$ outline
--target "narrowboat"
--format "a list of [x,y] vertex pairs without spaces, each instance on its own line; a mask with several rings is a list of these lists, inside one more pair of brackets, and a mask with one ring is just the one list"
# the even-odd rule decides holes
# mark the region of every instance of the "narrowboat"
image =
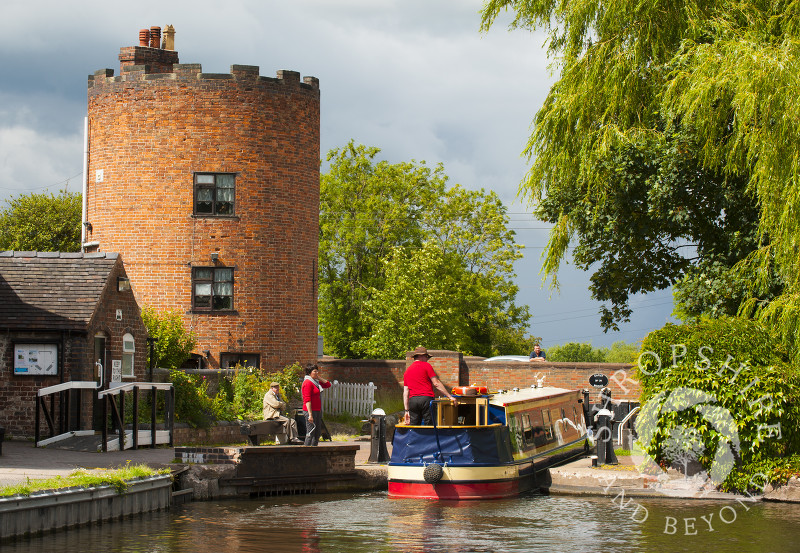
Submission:
[[395,427],[388,471],[388,492],[390,497],[459,500],[511,497],[536,487],[536,474],[548,467],[588,452],[587,431],[584,407],[588,399],[582,392],[552,387],[535,387],[490,393],[484,386],[455,387],[453,393],[457,400],[455,406],[446,398],[432,400],[433,426],[415,426],[399,424]]

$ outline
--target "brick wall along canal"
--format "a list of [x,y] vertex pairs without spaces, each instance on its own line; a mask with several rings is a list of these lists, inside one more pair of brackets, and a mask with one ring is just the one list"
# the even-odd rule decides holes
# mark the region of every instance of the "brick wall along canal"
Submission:
[[435,552],[521,552],[538,551],[563,552],[591,551],[612,553],[673,552],[735,553],[797,552],[800,548],[800,507],[784,503],[738,503],[652,499],[639,499],[622,509],[608,497],[576,497],[529,495],[505,501],[443,502],[388,499],[384,492],[358,495],[306,495],[271,497],[241,501],[196,502],[162,512],[5,543],[0,547],[4,553],[55,551],[62,553],[85,553],[88,549],[109,552],[206,553],[231,552]]

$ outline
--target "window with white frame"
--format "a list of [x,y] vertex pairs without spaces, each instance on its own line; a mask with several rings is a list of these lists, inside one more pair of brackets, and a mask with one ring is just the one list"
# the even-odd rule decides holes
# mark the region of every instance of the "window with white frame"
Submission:
[[127,332],[123,337],[122,371],[122,378],[134,378],[134,365],[135,343],[134,337]]

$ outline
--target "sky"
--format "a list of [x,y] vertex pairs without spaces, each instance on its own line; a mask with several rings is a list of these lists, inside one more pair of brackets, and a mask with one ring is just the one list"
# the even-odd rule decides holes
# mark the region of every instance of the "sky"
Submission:
[[260,66],[260,75],[274,77],[278,70],[292,70],[321,80],[321,153],[343,146],[350,140],[382,149],[379,157],[393,163],[422,159],[430,166],[442,163],[452,185],[495,191],[509,208],[510,225],[524,249],[524,258],[517,263],[518,302],[531,307],[531,333],[542,338],[543,348],[576,340],[604,348],[616,341],[635,342],[673,318],[671,290],[632,297],[633,317],[616,332],[603,333],[599,323],[599,302],[593,301],[588,290],[589,274],[566,264],[559,274],[560,288],[557,292],[542,284],[541,255],[548,237],[548,225],[530,216],[531,207],[517,199],[517,191],[530,163],[521,155],[531,130],[531,123],[556,77],[550,73],[543,34],[506,29],[510,16],[503,16],[487,34],[479,32],[481,0],[229,0],[224,2],[200,0],[143,0],[133,3],[98,1],[2,0],[0,18],[0,201],[25,193],[81,189],[83,122],[86,112],[86,76],[107,67],[119,74],[119,47],[138,45],[138,29],[173,24],[180,63],[200,63],[207,73],[228,73],[232,64]]

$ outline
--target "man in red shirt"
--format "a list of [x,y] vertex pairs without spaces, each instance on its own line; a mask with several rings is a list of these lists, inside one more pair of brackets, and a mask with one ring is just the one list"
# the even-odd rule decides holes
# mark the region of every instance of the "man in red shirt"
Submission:
[[430,356],[425,347],[419,346],[413,352],[414,361],[408,368],[404,374],[403,381],[404,387],[403,398],[405,411],[404,422],[411,425],[432,425],[432,420],[430,408],[430,402],[435,398],[434,387],[454,403],[455,399],[438,378],[428,360]]

